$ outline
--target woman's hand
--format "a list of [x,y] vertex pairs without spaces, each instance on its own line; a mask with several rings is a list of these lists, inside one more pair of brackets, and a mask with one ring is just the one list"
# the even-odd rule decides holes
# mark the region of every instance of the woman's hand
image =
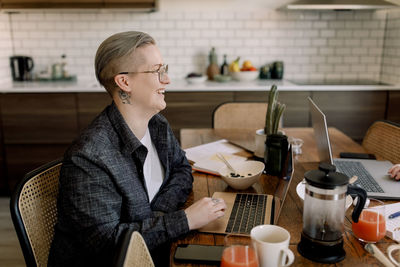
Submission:
[[392,177],[390,178],[394,178],[396,180],[400,180],[400,164],[397,164],[395,165],[391,168],[389,169],[388,174]]
[[215,199],[204,197],[188,207],[185,211],[187,218],[190,231],[191,230],[198,229],[206,225],[210,222],[220,217],[224,216],[226,207],[226,205],[223,199]]

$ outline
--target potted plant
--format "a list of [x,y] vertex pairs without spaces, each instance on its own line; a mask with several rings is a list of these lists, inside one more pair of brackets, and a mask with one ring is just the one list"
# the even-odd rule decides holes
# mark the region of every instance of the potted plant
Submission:
[[263,129],[258,129],[256,132],[256,138],[255,142],[256,148],[254,153],[255,157],[264,158],[265,150],[265,144],[267,135],[273,134],[277,134],[280,120],[284,111],[286,107],[285,105],[278,102],[278,90],[276,85],[272,85],[270,91],[269,90],[268,106],[265,121],[265,125]]
[[[264,129],[261,129],[256,132],[256,147],[255,156],[264,158],[266,165],[267,172],[274,175],[278,175],[280,173],[276,173],[280,170],[279,166],[282,157],[286,158],[286,154],[284,155],[279,154],[278,151],[279,151],[278,146],[287,146],[287,137],[283,133],[278,131],[279,123],[284,112],[286,108],[286,105],[279,102],[278,99],[278,90],[276,85],[272,85],[269,94],[268,104],[266,116]],[[278,153],[278,154],[274,155],[274,153]]]

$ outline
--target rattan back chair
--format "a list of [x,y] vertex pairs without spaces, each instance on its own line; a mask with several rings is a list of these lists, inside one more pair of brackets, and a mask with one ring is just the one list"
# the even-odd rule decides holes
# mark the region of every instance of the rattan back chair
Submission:
[[27,266],[47,266],[48,256],[54,233],[54,226],[57,220],[57,200],[59,189],[59,179],[60,169],[62,164],[60,159],[46,164],[26,174],[24,178],[19,184],[13,194],[10,203],[10,209],[12,218],[25,260]]
[[369,128],[363,140],[362,145],[369,153],[372,153],[379,157],[390,161],[394,164],[400,163],[400,124],[392,122],[386,121],[375,121]]
[[220,105],[214,110],[213,117],[213,128],[218,129],[263,129],[265,125],[265,121],[267,110],[268,103],[264,102],[228,102]]
[[115,262],[114,267],[154,267],[153,261],[146,244],[143,238],[140,233],[131,229],[125,231],[118,249],[116,252]]

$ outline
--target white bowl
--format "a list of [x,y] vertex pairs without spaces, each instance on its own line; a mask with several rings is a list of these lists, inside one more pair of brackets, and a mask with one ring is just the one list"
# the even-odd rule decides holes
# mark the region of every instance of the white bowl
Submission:
[[239,72],[232,72],[231,74],[232,78],[238,81],[252,81],[257,79],[259,75],[258,71],[241,71]]
[[198,77],[189,77],[185,78],[188,83],[193,84],[197,84],[205,82],[207,79],[207,77],[203,75],[204,76]]
[[235,189],[242,190],[246,189],[251,186],[259,180],[259,178],[265,167],[264,163],[257,161],[250,160],[236,163],[232,166],[236,171],[244,177],[232,177],[231,175],[232,171],[226,166],[223,166],[219,171],[222,178],[228,185]]
[[[296,190],[296,192],[299,197],[302,201],[302,202],[304,201],[305,191],[305,183],[301,182],[297,185]],[[351,205],[352,205],[353,201],[352,197],[349,195],[347,195],[346,199],[346,203],[345,205],[347,210]]]

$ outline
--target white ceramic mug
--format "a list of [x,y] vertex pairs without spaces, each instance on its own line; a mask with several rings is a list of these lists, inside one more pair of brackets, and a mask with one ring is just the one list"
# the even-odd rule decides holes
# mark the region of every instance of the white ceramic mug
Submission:
[[[398,244],[396,245],[390,245],[387,249],[387,253],[390,259],[396,266],[400,266],[400,257],[396,260],[393,256],[392,253],[397,250],[400,250],[400,245]],[[400,255],[400,251],[398,252],[399,254]]]
[[288,266],[292,264],[294,260],[294,256],[293,252],[289,248],[290,235],[287,230],[281,227],[274,225],[260,225],[255,227],[251,231],[251,237],[253,245],[256,249],[258,255],[259,261],[261,267],[275,267],[279,266],[283,267]]

